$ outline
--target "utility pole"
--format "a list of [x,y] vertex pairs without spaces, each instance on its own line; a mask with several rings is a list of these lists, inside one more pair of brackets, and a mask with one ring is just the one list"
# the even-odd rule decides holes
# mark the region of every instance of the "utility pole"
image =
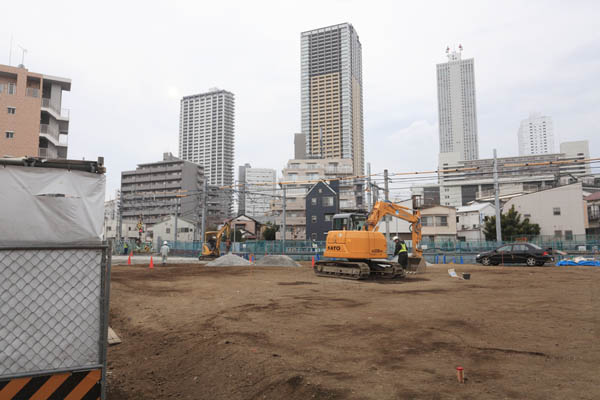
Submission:
[[493,151],[494,160],[493,167],[493,174],[495,194],[496,221],[496,228],[497,244],[500,245],[502,244],[501,219],[501,213],[499,199],[499,187],[498,176],[497,157],[497,153],[495,148]]
[[[384,191],[385,201],[389,201],[389,197],[388,176],[388,171],[386,168],[384,171]],[[386,235],[386,243],[389,242],[389,217],[385,215],[385,219]]]
[[180,199],[178,194],[176,198],[177,199],[176,206],[175,217],[174,236],[174,242],[173,246],[175,249],[177,245],[178,225],[178,219],[179,205]]
[[206,224],[207,201],[208,197],[207,190],[208,185],[207,184],[207,180],[205,175],[204,179],[203,188],[203,198],[202,209],[201,232],[201,237],[200,241],[201,245],[200,248],[202,249],[205,240]]
[[282,239],[282,254],[285,254],[286,231],[286,186],[282,184],[283,192],[283,201],[282,205],[283,217],[282,222],[283,226]]
[[370,163],[367,163],[367,172],[368,192],[368,209],[369,213],[372,209],[373,201],[372,187],[371,180],[371,167]]

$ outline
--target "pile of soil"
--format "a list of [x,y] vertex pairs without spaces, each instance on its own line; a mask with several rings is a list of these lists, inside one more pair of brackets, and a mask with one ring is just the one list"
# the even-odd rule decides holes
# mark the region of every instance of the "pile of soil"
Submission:
[[254,264],[257,266],[272,266],[293,267],[299,267],[301,265],[288,256],[282,255],[266,255],[260,259]]
[[227,254],[220,257],[206,264],[206,266],[212,267],[215,266],[247,266],[252,264],[243,258],[232,254]]

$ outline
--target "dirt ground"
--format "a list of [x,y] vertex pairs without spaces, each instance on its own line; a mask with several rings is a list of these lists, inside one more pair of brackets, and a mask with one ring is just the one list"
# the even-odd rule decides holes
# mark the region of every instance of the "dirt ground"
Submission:
[[[110,324],[124,342],[109,349],[109,400],[150,399],[482,399],[600,399],[600,267],[502,267],[456,266],[457,272],[471,272],[471,281],[451,279],[442,265],[429,268],[427,273],[400,281],[382,283],[316,277],[308,265],[300,268],[256,267],[205,267],[194,265],[175,265],[150,269],[139,266],[115,266],[112,272]],[[465,368],[466,383],[457,383],[456,366]]]

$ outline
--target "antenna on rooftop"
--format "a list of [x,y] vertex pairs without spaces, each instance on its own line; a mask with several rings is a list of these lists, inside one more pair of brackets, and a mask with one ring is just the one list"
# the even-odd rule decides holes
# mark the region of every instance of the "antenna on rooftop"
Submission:
[[459,51],[462,52],[463,50],[462,44],[459,44]]
[[8,65],[11,66],[12,51],[13,39],[13,35],[11,34],[10,42],[9,55],[9,60]]
[[19,63],[19,67],[21,68],[24,68],[24,59],[26,52],[27,54],[27,49],[26,49],[19,45],[18,47],[22,50],[22,60],[20,65]]

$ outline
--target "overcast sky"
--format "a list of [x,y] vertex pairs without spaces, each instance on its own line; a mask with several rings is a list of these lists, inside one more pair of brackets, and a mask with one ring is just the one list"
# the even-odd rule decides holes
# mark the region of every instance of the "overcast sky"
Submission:
[[436,169],[439,146],[435,63],[446,62],[445,47],[464,47],[463,58],[474,58],[480,157],[492,157],[492,149],[497,147],[499,156],[518,155],[517,132],[520,121],[534,111],[553,117],[557,141],[589,139],[591,156],[600,156],[600,1],[438,1],[307,1],[124,1],[30,1],[4,3],[0,28],[0,63],[7,64],[11,34],[13,38],[12,65],[21,61],[20,45],[28,50],[24,63],[30,71],[72,78],[72,90],[64,96],[63,107],[70,108],[69,158],[95,159],[103,155],[108,169],[107,195],[111,197],[120,184],[120,171],[134,169],[137,163],[158,161],[167,150],[178,156],[179,98],[218,87],[236,94],[235,166],[248,162],[254,167],[282,169],[293,154],[293,134],[300,131],[300,32],[343,22],[352,23],[362,42],[365,139],[366,161],[372,163],[372,173],[386,168],[393,172]]

